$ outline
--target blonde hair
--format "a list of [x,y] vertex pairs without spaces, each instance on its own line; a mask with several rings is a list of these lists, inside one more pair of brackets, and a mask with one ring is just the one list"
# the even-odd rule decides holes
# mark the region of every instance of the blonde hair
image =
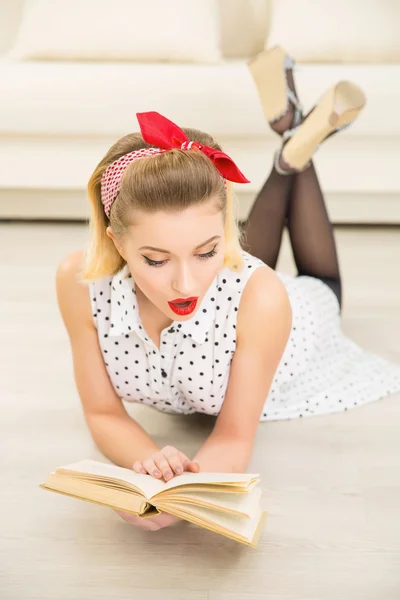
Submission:
[[[126,263],[115,246],[113,240],[106,234],[106,227],[110,226],[115,236],[120,239],[126,234],[134,208],[151,214],[157,211],[178,211],[207,201],[212,197],[216,197],[216,210],[223,213],[225,241],[225,254],[223,266],[239,272],[244,266],[240,239],[241,235],[236,216],[236,200],[229,180],[225,191],[223,178],[210,159],[198,149],[185,150],[175,149],[149,157],[144,157],[129,164],[123,175],[118,196],[112,205],[109,220],[106,215],[101,200],[101,178],[106,168],[113,162],[122,156],[132,151],[154,146],[145,142],[140,133],[133,133],[123,137],[114,144],[96,167],[88,183],[88,194],[91,206],[90,240],[86,253],[82,276],[83,281],[89,281],[116,274]],[[181,128],[190,140],[197,140],[200,144],[223,150],[209,134],[191,128]]]

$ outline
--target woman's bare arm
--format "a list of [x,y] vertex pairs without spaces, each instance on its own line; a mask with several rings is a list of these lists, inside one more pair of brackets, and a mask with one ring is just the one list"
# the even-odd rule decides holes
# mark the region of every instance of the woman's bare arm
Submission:
[[292,324],[292,310],[288,295],[284,285],[274,271],[266,266],[256,270],[245,287],[239,307],[237,319],[237,345],[231,366],[229,380],[223,405],[211,434],[193,458],[199,463],[202,470],[229,472],[244,472],[251,458],[255,438],[264,404],[290,335]]
[[105,366],[92,316],[88,286],[78,282],[78,274],[83,258],[83,252],[79,251],[65,258],[58,267],[56,277],[56,286],[59,309],[68,333],[72,352],[75,381],[82,404],[86,421],[94,441],[102,453],[115,464],[131,469],[136,460],[143,461],[160,449],[140,425],[129,416],[112,386]]

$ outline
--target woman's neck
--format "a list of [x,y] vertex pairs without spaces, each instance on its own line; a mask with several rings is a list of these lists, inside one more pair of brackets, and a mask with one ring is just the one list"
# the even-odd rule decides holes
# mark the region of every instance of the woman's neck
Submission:
[[143,323],[146,321],[146,323],[152,323],[152,328],[156,329],[160,334],[163,329],[170,326],[173,322],[173,319],[169,318],[152,303],[143,293],[138,287],[136,290],[136,296],[139,309],[139,314]]

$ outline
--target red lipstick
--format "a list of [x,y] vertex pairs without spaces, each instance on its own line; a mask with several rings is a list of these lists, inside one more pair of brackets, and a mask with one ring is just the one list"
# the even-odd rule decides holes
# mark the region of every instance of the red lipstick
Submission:
[[168,303],[171,309],[177,314],[182,316],[190,314],[193,312],[197,304],[198,297],[191,297],[185,299],[179,298],[172,301]]

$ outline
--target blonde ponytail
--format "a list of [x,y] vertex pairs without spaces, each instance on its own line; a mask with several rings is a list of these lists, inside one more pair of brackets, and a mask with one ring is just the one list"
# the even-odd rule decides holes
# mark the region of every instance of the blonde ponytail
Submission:
[[237,198],[233,191],[231,182],[227,180],[225,222],[225,256],[223,264],[223,268],[226,267],[234,271],[241,271],[244,265],[242,254],[242,249],[240,241],[240,232],[237,217]]
[[87,190],[91,207],[90,232],[90,241],[86,251],[85,264],[82,273],[82,281],[88,281],[101,278],[108,275],[113,275],[119,271],[125,263],[111,238],[107,235],[106,230],[109,223],[104,211],[103,205],[101,201],[101,179],[104,167],[98,166],[89,180]]

